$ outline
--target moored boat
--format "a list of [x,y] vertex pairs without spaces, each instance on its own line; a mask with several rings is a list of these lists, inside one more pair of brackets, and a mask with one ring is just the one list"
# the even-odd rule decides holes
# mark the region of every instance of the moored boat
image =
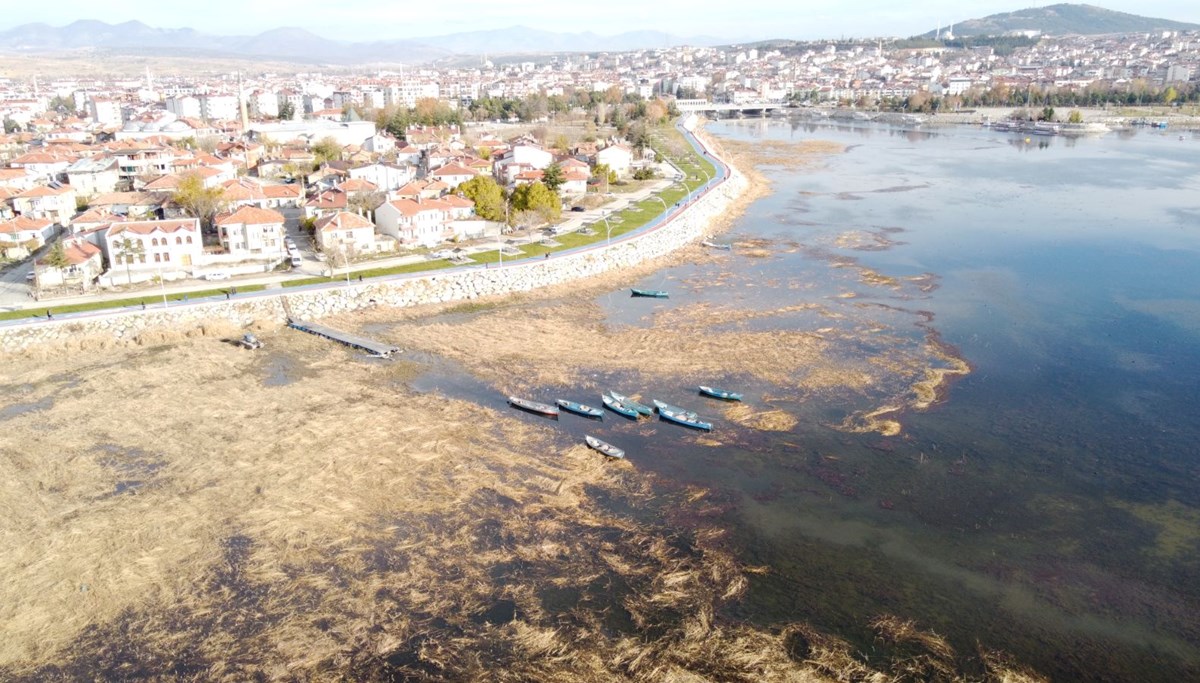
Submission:
[[631,290],[632,296],[637,297],[668,298],[669,298],[669,293],[662,290],[653,290],[633,288]]
[[740,401],[744,398],[742,394],[707,386],[702,385],[698,387],[701,394],[715,398],[732,401]]
[[508,402],[514,406],[532,412],[555,417],[559,416],[559,409],[555,406],[512,396],[508,396]]
[[628,408],[632,408],[641,414],[649,416],[654,412],[652,407],[643,404],[627,396],[609,390],[608,395]]
[[669,408],[660,408],[659,413],[660,417],[667,420],[681,425],[706,431],[711,431],[713,427],[711,423],[700,420],[694,413],[689,415]]
[[715,249],[728,250],[732,250],[732,244],[726,243],[718,243],[707,240],[701,242],[703,246]]
[[660,414],[665,410],[687,417],[694,419],[698,419],[698,413],[654,399],[652,401]]
[[619,414],[632,419],[638,419],[641,414],[635,409],[626,405],[620,401],[608,395],[603,395],[602,400],[605,406],[611,410]]
[[603,418],[603,410],[585,404],[559,399],[556,404],[563,409],[586,417]]
[[590,435],[585,435],[585,441],[588,446],[611,458],[624,458],[625,451],[599,439]]

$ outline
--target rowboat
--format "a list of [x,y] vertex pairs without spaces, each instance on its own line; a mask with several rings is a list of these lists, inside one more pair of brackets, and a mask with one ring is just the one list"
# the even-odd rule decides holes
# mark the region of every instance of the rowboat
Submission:
[[700,393],[712,397],[730,401],[740,401],[744,398],[742,394],[715,388],[701,385],[699,388]]
[[603,412],[601,409],[575,402],[559,399],[556,404],[562,408],[569,411],[586,417],[603,418]]
[[649,416],[653,414],[653,408],[636,401],[631,398],[609,390],[608,395],[628,408],[632,408],[639,413]]
[[661,290],[652,290],[631,288],[632,296],[637,297],[668,298],[669,296],[668,292]]
[[717,243],[705,240],[706,241],[702,241],[702,245],[706,247],[717,249],[726,250],[732,250],[732,244],[724,243]]
[[637,410],[624,404],[612,397],[607,395],[603,395],[602,400],[605,406],[616,413],[635,420],[639,418],[640,414]]
[[528,400],[512,396],[508,396],[508,402],[514,406],[532,412],[554,417],[559,416],[559,409],[552,405]]
[[652,402],[661,415],[664,410],[673,412],[680,415],[694,419],[698,419],[698,413],[654,399]]
[[688,414],[667,408],[660,408],[659,413],[660,417],[669,421],[688,427],[709,431],[712,429],[712,424],[701,420],[694,413]]
[[585,441],[588,446],[611,458],[624,458],[625,451],[599,439],[589,435],[585,435]]

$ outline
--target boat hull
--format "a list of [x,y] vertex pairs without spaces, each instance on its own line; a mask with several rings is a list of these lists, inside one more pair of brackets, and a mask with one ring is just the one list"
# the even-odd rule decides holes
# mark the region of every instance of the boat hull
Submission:
[[629,407],[612,397],[608,396],[601,396],[605,406],[614,412],[628,418],[636,420],[641,414],[636,409]]
[[508,402],[513,406],[527,411],[552,417],[557,417],[559,414],[559,409],[555,406],[512,396],[508,396]]
[[634,297],[661,298],[669,298],[669,293],[661,290],[653,290],[631,289],[631,295]]
[[694,419],[698,419],[698,413],[681,408],[655,399],[652,401],[661,416],[664,411],[668,411],[685,418]]
[[712,424],[698,419],[683,415],[668,409],[660,409],[659,414],[661,418],[679,425],[703,431],[712,431]]
[[610,458],[621,459],[625,458],[625,451],[599,439],[589,435],[585,435],[585,442],[588,446]]
[[609,390],[608,395],[625,406],[634,410],[643,415],[649,416],[653,415],[654,409],[650,406],[645,405],[619,393],[610,391]]
[[561,408],[575,414],[587,417],[603,419],[603,412],[601,409],[570,401],[562,400],[558,400],[557,405]]
[[744,395],[737,393],[701,385],[698,392],[706,396],[723,400],[732,401],[742,401]]

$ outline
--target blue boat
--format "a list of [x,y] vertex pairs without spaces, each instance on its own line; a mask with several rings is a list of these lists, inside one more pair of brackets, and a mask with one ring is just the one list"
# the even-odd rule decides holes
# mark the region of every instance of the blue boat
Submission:
[[626,407],[634,410],[643,415],[650,416],[655,412],[652,407],[643,404],[627,396],[609,390],[608,395]]
[[655,399],[652,401],[654,405],[658,410],[661,415],[665,409],[666,410],[693,419],[698,419],[698,413],[681,408]]
[[556,403],[559,407],[582,416],[603,419],[603,410],[576,402],[559,399]]
[[700,393],[707,396],[730,401],[742,401],[743,397],[742,394],[729,391],[701,385],[699,388]]
[[602,395],[602,401],[606,407],[615,412],[628,418],[636,420],[642,415],[636,410],[623,404],[623,403],[607,395]]
[[706,431],[712,431],[712,424],[701,420],[693,413],[689,415],[669,408],[663,408],[659,407],[659,413],[660,417],[669,421],[685,426]]
[[662,290],[653,290],[632,288],[631,290],[633,298],[635,297],[669,298],[669,293]]

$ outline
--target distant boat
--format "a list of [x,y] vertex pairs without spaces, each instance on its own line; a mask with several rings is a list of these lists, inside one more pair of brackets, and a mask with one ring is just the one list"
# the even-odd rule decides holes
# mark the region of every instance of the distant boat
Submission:
[[508,402],[514,406],[532,412],[554,417],[559,416],[559,409],[552,405],[528,400],[512,396],[508,396]]
[[667,408],[660,407],[659,412],[660,417],[667,420],[681,425],[706,431],[712,431],[712,424],[701,420],[693,413],[681,412]]
[[660,414],[665,410],[669,411],[694,419],[698,419],[698,413],[681,408],[655,399],[652,401],[654,405],[658,410]]
[[588,446],[611,458],[622,459],[625,455],[625,451],[599,439],[589,435],[585,435],[585,441]]
[[725,250],[732,250],[732,244],[726,243],[717,243],[710,241],[706,240],[701,243],[704,246],[711,248]]
[[740,401],[744,398],[742,394],[729,391],[701,385],[699,388],[700,393],[712,397],[732,401]]
[[653,414],[653,408],[636,401],[631,398],[609,390],[608,395],[628,408],[632,408],[639,413],[649,416]]
[[264,343],[251,333],[245,333],[238,342],[243,347],[250,350],[256,350],[264,347]]
[[639,418],[641,413],[637,410],[624,404],[611,396],[603,395],[602,400],[605,406],[616,413],[635,420]]
[[651,290],[631,288],[632,296],[637,297],[668,298],[669,298],[669,293],[662,290]]
[[560,399],[556,402],[558,406],[564,409],[577,414],[588,417],[603,418],[603,411],[598,408],[575,402]]

